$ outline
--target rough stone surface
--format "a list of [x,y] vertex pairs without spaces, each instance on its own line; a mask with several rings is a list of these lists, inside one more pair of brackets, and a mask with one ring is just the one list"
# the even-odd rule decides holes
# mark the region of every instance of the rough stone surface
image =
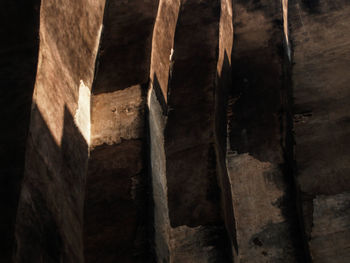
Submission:
[[149,150],[150,160],[150,169],[152,185],[153,209],[153,218],[154,246],[157,262],[170,262],[170,254],[171,250],[170,246],[171,232],[169,216],[166,173],[166,161],[164,143],[164,132],[166,121],[166,116],[163,115],[162,107],[157,98],[156,92],[151,88],[148,95],[149,122],[150,146]]
[[166,120],[160,103],[157,98],[155,90],[151,89],[148,102],[150,114],[149,117],[151,139],[150,147],[152,180],[154,207],[154,229],[156,258],[156,262],[230,262],[229,241],[225,239],[226,231],[223,226],[201,226],[195,227],[181,226],[173,228],[170,224],[168,203],[167,196],[166,161],[164,147],[164,131]]
[[42,1],[40,13],[40,44],[39,59],[32,106],[30,129],[26,152],[26,162],[16,223],[16,246],[14,262],[83,262],[82,226],[85,177],[87,169],[89,134],[90,89],[93,77],[95,61],[100,34],[104,1],[62,1],[56,2]]
[[91,149],[87,179],[84,219],[85,257],[86,262],[98,262],[102,255],[105,262],[145,262],[146,244],[145,236],[146,232],[147,209],[146,188],[147,182],[144,163],[145,111],[145,99],[141,85],[122,90],[118,90],[112,93],[101,93],[92,97],[92,130]]
[[[289,1],[289,13],[290,35],[293,51],[293,65],[292,78],[294,98],[294,109],[295,155],[297,166],[297,175],[298,188],[301,193],[301,205],[303,209],[303,217],[311,255],[313,262],[346,262],[350,255],[348,249],[341,249],[350,242],[349,225],[342,223],[342,217],[336,211],[346,204],[346,192],[350,191],[349,168],[350,163],[349,140],[349,107],[347,102],[350,94],[348,87],[349,78],[347,72],[350,62],[350,44],[349,24],[345,22],[350,15],[350,6],[348,1]],[[323,225],[326,220],[328,225],[325,232]]]
[[168,101],[168,83],[170,75],[169,74],[172,69],[172,63],[174,59],[174,37],[180,6],[180,0],[161,0],[159,4],[158,12],[154,28],[152,44],[152,51],[150,75],[150,79],[154,89],[158,94],[159,100],[164,103]]
[[330,196],[319,195],[313,201],[313,226],[311,234],[310,251],[313,262],[346,262],[350,261],[350,249],[349,245],[350,227],[350,193],[341,193],[341,194]]
[[93,89],[94,94],[111,92],[137,85],[148,83],[151,56],[152,34],[157,13],[159,0],[139,0],[127,1],[109,0],[105,10],[103,35],[99,51],[98,70],[97,80]]
[[229,136],[230,144],[227,165],[232,191],[233,204],[236,223],[238,250],[238,256],[241,262],[294,262],[303,261],[299,257],[299,237],[301,233],[298,228],[297,217],[292,196],[292,177],[286,171],[284,140],[285,133],[283,121],[284,116],[282,95],[283,53],[283,41],[282,4],[278,1],[236,1],[234,13],[235,37],[232,62],[233,68],[233,82],[232,97],[229,108]]
[[[298,179],[302,191],[307,193],[322,194],[337,194],[350,189],[350,180],[348,174],[348,166],[350,161],[348,144],[350,143],[347,135],[349,131],[347,98],[349,97],[350,92],[347,88],[348,78],[346,73],[350,60],[349,52],[350,48],[347,44],[350,40],[349,25],[343,21],[350,14],[350,5],[345,5],[346,1],[326,1],[313,9],[316,13],[310,13],[309,9],[300,5],[296,0],[291,3],[290,17],[294,54],[293,79],[294,103],[294,120],[296,136],[296,155],[298,166]],[[332,25],[328,31],[321,30],[327,25]],[[317,180],[313,176],[309,174],[317,174]]]
[[[214,116],[215,102],[214,98],[217,63],[217,56],[220,14],[220,1],[185,1],[181,6],[175,33],[174,46],[174,63],[169,83],[170,94],[168,100],[169,112],[165,132],[165,145],[170,223],[174,227],[183,225],[194,226],[217,222],[220,218],[220,196],[215,168],[216,162],[213,133],[214,129]],[[192,10],[196,10],[195,16]],[[180,194],[178,188],[182,189]]]
[[[177,2],[161,1],[154,30],[150,80],[152,91],[149,95],[151,150],[150,148],[154,204],[155,244],[158,262],[228,262],[231,255],[228,237],[234,236],[232,229],[234,219],[225,212],[227,208],[232,211],[232,207],[229,188],[221,194],[220,189],[223,185],[225,173],[221,175],[216,166],[225,165],[224,151],[226,139],[222,145],[215,139],[214,132],[218,135],[223,129],[226,133],[225,122],[225,94],[224,87],[228,85],[231,76],[229,63],[233,38],[232,15],[232,6],[230,1],[187,1]],[[230,235],[226,232],[223,221],[230,230]],[[221,171],[227,172],[225,167],[220,167]],[[215,117],[222,112],[224,117]],[[165,17],[164,11],[168,13],[170,17]],[[215,101],[220,97],[221,101]],[[230,205],[226,204],[229,199]],[[216,128],[221,125],[221,129]],[[181,187],[182,191],[177,190]]]
[[237,252],[237,246],[235,220],[233,208],[231,186],[227,172],[226,164],[227,136],[227,111],[229,92],[232,85],[232,53],[234,38],[233,15],[233,1],[227,0],[222,0],[221,3],[219,33],[219,45],[217,67],[217,73],[215,95],[215,127],[214,136],[216,157],[217,167],[216,166],[218,180],[221,192],[221,212],[230,241],[231,245],[231,254],[234,260],[236,260]]
[[145,100],[142,88],[139,84],[126,89],[123,91],[118,91],[107,93],[103,93],[93,96],[92,100],[91,133],[91,143],[92,147],[98,146],[104,144],[110,145],[122,143],[125,140],[137,139],[144,136],[144,112]]
[[224,227],[212,226],[201,226],[192,228],[187,226],[182,226],[172,229],[172,239],[171,241],[172,257],[170,262],[196,262],[213,263],[230,262],[230,254],[224,249],[228,249],[227,244],[227,240],[223,239],[223,236],[226,236]]
[[153,30],[158,8],[158,1],[149,0],[125,1],[115,1],[110,1],[105,9],[104,30],[99,52],[98,67],[92,92],[91,152],[89,160],[89,169],[86,189],[84,237],[85,257],[85,262],[99,262],[102,254],[105,262],[146,262],[151,261],[148,236],[148,207],[147,194],[149,193],[146,160],[146,131],[145,118],[147,85],[150,72],[150,66]]
[[0,92],[0,113],[2,123],[0,134],[0,262],[114,262],[132,263],[151,262],[168,263],[283,262],[325,262],[344,263],[350,261],[350,239],[349,120],[348,91],[350,56],[349,26],[350,4],[347,0],[235,0],[90,0],[84,1],[4,0],[0,14],[0,34],[3,38],[0,44],[0,80],[3,86]]
[[147,218],[145,188],[145,176],[143,158],[143,141],[139,139],[137,140],[127,140],[113,147],[106,145],[97,146],[91,153],[89,164],[89,170],[87,184],[85,206],[84,236],[85,240],[85,262],[99,262],[99,258],[103,258],[104,262],[147,262],[145,238],[146,231],[145,222]]
[[293,245],[291,241],[291,233],[285,217],[281,208],[285,187],[281,184],[276,184],[275,177],[280,177],[282,176],[277,167],[269,162],[262,162],[247,153],[236,155],[228,155],[228,167],[232,188],[233,201],[236,218],[237,237],[238,249],[238,256],[241,262],[298,262],[295,258]]

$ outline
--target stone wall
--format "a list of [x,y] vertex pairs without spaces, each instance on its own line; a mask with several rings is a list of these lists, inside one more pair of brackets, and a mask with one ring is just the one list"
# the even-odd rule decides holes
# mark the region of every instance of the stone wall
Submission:
[[0,45],[0,79],[4,87],[0,93],[0,111],[4,124],[0,130],[0,262],[210,262],[346,262],[350,260],[349,244],[350,200],[348,133],[348,105],[349,27],[346,21],[350,13],[350,5],[346,0],[324,1],[298,0],[261,1],[246,0],[166,0],[10,1],[5,0],[1,13],[0,33],[4,38]]
[[145,120],[146,116],[146,99],[150,66],[153,30],[158,8],[158,1],[116,1],[110,1],[105,9],[104,24],[104,29],[99,51],[98,68],[96,72],[92,93],[91,148],[87,178],[84,221],[84,234],[85,256],[86,262],[98,262],[102,254],[105,262],[145,262],[151,259],[148,237],[148,192],[149,194],[146,151],[147,127]]
[[[220,170],[227,171],[220,166],[226,162],[221,145],[215,134],[223,130],[226,131],[225,118],[220,119],[218,114],[225,110],[225,87],[229,86],[230,70],[229,63],[233,37],[232,14],[232,4],[228,1],[188,1],[176,2],[162,1],[158,13],[154,34],[151,68],[151,90],[149,94],[151,163],[154,203],[154,216],[155,246],[158,262],[229,262],[232,255],[230,238],[234,236],[233,231],[232,205],[226,205],[230,191],[220,190],[223,185]],[[230,235],[226,230],[225,225],[231,230]],[[165,12],[172,16],[166,17]]]
[[293,176],[287,169],[288,165],[285,157],[287,150],[284,144],[286,130],[284,126],[285,117],[283,96],[283,26],[282,3],[278,1],[236,1],[234,12],[235,37],[232,61],[233,73],[233,82],[229,110],[229,145],[227,161],[228,165],[228,173],[232,189],[233,204],[237,230],[238,255],[241,262],[302,262],[302,257],[299,252],[300,234],[295,206],[293,202]]
[[350,128],[348,120],[349,116],[349,108],[348,101],[350,93],[348,87],[349,77],[347,73],[350,62],[350,37],[349,24],[345,22],[350,13],[350,4],[346,1],[290,1],[289,7],[290,38],[292,43],[293,53],[292,84],[294,100],[293,115],[295,138],[295,157],[297,168],[296,178],[301,201],[302,215],[305,226],[305,233],[313,262],[348,262],[350,257],[349,243],[350,229],[350,215],[349,202],[350,180],[348,175],[350,159],[348,132]]
[[83,262],[83,244],[82,240],[83,210],[85,183],[89,150],[90,130],[90,91],[93,78],[95,61],[101,29],[104,1],[59,1],[53,2],[43,0],[41,4],[40,17],[40,45],[38,67],[32,105],[30,127],[27,144],[24,177],[22,185],[16,224],[16,248],[14,258],[14,262]]

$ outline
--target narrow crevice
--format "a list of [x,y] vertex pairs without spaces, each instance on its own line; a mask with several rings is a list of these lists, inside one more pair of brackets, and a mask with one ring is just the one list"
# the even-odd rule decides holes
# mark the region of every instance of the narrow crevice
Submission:
[[297,186],[296,179],[297,165],[294,156],[294,148],[295,144],[293,128],[293,102],[292,79],[291,75],[292,69],[292,62],[288,53],[287,52],[291,52],[290,54],[292,59],[292,53],[284,40],[285,51],[283,58],[283,77],[282,98],[281,127],[281,145],[283,149],[285,162],[284,167],[284,172],[287,184],[287,192],[286,196],[289,197],[284,201],[289,204],[290,208],[285,213],[286,217],[290,219],[292,224],[293,241],[298,253],[299,262],[304,262],[309,263],[311,260],[308,244],[308,239],[305,230],[302,208],[301,194]]
[[[152,180],[153,180],[152,175],[152,169],[151,146],[151,134],[150,119],[151,121],[150,114],[150,108],[148,104],[145,111],[145,159],[146,163],[145,163],[147,178],[146,184],[147,190],[147,232],[147,240],[149,252],[149,258],[150,262],[157,262],[156,244],[155,221],[154,209],[155,210],[154,192]],[[152,92],[149,89],[148,92]]]
[[[144,142],[143,144],[144,146],[142,150],[144,158],[144,163],[145,185],[145,191],[144,196],[146,208],[145,209],[145,223],[144,223],[146,230],[145,259],[145,263],[152,263],[156,262],[155,239],[155,233],[154,228],[155,224],[154,211],[155,204],[153,198],[152,172],[150,146],[151,148],[150,119],[149,114],[150,114],[148,106],[146,102],[144,120],[144,124],[145,136],[143,140]],[[150,85],[150,79],[142,88],[142,96],[146,98],[148,94]]]
[[[303,218],[302,199],[300,190],[297,184],[297,164],[295,158],[295,154],[294,121],[293,104],[294,104],[292,76],[293,66],[293,42],[290,37],[286,37],[286,32],[284,32],[283,37],[284,50],[283,55],[283,81],[282,94],[283,110],[282,108],[283,121],[281,124],[281,133],[283,134],[281,142],[284,151],[285,165],[285,173],[289,192],[290,200],[288,200],[291,205],[291,213],[290,218],[294,218],[294,229],[295,227],[294,243],[299,252],[300,262],[305,262],[307,263],[312,262],[308,242],[309,238],[306,233],[304,217]],[[288,5],[282,8],[288,8]],[[288,21],[288,15],[285,19]],[[287,21],[288,29],[289,31],[289,25]]]

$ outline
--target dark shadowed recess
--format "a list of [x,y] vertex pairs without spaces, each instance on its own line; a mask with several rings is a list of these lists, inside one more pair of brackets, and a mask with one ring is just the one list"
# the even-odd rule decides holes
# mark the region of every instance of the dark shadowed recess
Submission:
[[163,95],[158,78],[156,74],[154,74],[153,77],[153,81],[152,83],[153,87],[152,87],[154,90],[158,101],[162,109],[163,115],[165,115],[165,117],[168,113],[168,106],[166,101]]
[[[144,166],[144,141],[140,139],[135,140],[126,140],[119,144],[114,146],[106,145],[102,145],[95,148],[92,152],[90,157],[88,179],[87,193],[85,203],[85,217],[84,221],[85,235],[85,256],[87,262],[98,262],[102,257],[105,262],[149,262],[150,252],[148,247],[147,234],[148,217],[147,210],[148,183]],[[130,196],[130,191],[135,191],[135,196],[134,200]],[[111,168],[110,159],[114,159],[115,164]],[[133,185],[137,179],[137,186]],[[143,166],[140,170],[140,161]]]
[[318,13],[319,11],[320,4],[320,0],[301,0],[302,6],[310,13]]
[[[234,219],[232,208],[232,200],[225,165],[226,137],[226,101],[231,73],[219,77],[217,73],[218,46],[219,42],[220,1],[184,1],[181,6],[175,33],[174,48],[174,62],[169,79],[168,107],[163,107],[163,111],[167,110],[168,117],[165,132],[165,143],[168,197],[170,223],[172,227],[186,225],[190,227],[205,226],[209,229],[218,227],[223,229],[225,220],[227,224],[227,231],[217,232],[219,243],[214,248],[225,256],[222,262],[229,262],[232,253],[230,243],[235,243],[235,231],[232,226]],[[161,105],[164,104],[156,83],[156,93]],[[227,54],[224,63],[225,70],[230,72]],[[192,11],[196,9],[196,16]]]
[[[195,226],[215,223],[221,217],[218,205],[220,201],[220,194],[216,176],[215,152],[213,147],[214,117],[214,86],[216,74],[216,67],[217,59],[216,50],[218,43],[218,25],[220,16],[219,1],[212,1],[210,4],[198,1],[186,1],[181,7],[176,29],[174,42],[175,58],[172,75],[169,84],[170,93],[168,100],[169,107],[167,124],[165,130],[165,144],[166,156],[169,211],[170,222],[173,227],[182,225]],[[193,10],[198,10],[198,15],[193,17]],[[179,186],[182,190],[180,195],[178,190]]]
[[252,12],[256,11],[263,12],[266,17],[270,18],[274,16],[279,10],[280,3],[278,1],[271,3],[271,1],[261,0],[234,0],[235,4],[244,6],[248,12]]
[[330,12],[337,10],[340,10],[344,8],[344,6],[350,5],[350,2],[347,0],[334,0],[330,1],[310,0],[289,0],[289,6],[295,6],[302,9],[302,10],[307,12],[309,15],[313,15],[322,14]]
[[[281,93],[282,108],[281,129],[282,136],[281,139],[281,145],[283,149],[284,159],[284,163],[282,167],[288,187],[287,197],[283,201],[290,204],[289,208],[283,210],[284,216],[292,218],[294,230],[294,242],[299,251],[299,259],[303,262],[311,262],[311,256],[308,244],[308,238],[306,234],[305,222],[303,217],[301,193],[300,192],[296,180],[297,166],[294,154],[295,143],[293,121],[293,109],[294,99],[293,95],[292,74],[293,61],[289,60],[290,55],[293,59],[293,54],[288,55],[288,47],[284,38],[283,45],[284,43],[283,62],[283,75],[282,77],[283,81]],[[310,198],[311,206],[309,210],[312,216],[313,211],[312,198]]]
[[232,249],[234,249],[236,254],[238,253],[238,247],[236,233],[236,222],[233,207],[231,187],[227,171],[226,163],[227,143],[227,128],[228,122],[227,117],[228,101],[230,92],[232,88],[232,68],[228,56],[225,50],[224,54],[224,58],[221,75],[217,74],[217,85],[215,93],[215,116],[216,114],[215,123],[216,143],[217,151],[216,149],[218,171],[217,173],[220,184],[221,192],[221,213],[225,223],[226,229],[226,233],[231,243],[227,252],[232,256]]
[[0,17],[0,33],[1,37],[0,46],[0,81],[1,85],[0,98],[0,112],[2,120],[0,135],[0,208],[1,212],[0,219],[0,262],[10,262],[13,246],[13,242],[14,224],[18,200],[20,182],[23,175],[25,148],[28,131],[31,105],[37,65],[39,41],[39,16],[40,0],[4,0],[1,2]]
[[243,56],[235,57],[233,63],[233,90],[234,96],[238,98],[233,107],[233,112],[235,112],[234,121],[231,121],[230,134],[231,149],[235,149],[240,153],[244,153],[248,152],[261,161],[273,161],[278,160],[278,156],[274,156],[280,146],[280,142],[275,134],[276,130],[279,132],[279,117],[275,114],[280,114],[281,106],[280,98],[281,78],[281,65],[277,58],[267,54],[266,50],[260,49],[252,50],[247,54]]
[[150,59],[150,55],[153,27],[157,12],[158,0],[152,1],[137,0],[124,2],[112,0],[108,0],[106,4],[103,23],[104,27],[99,49],[98,60],[98,70],[96,70],[96,77],[93,88],[93,94],[97,94],[116,91],[147,82],[149,77]]

